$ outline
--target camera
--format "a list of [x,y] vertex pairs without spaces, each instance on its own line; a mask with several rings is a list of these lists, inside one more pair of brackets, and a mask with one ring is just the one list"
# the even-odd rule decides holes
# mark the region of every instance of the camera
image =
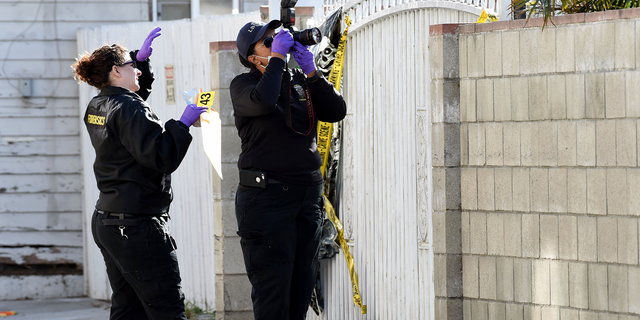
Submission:
[[281,0],[281,13],[280,20],[284,28],[289,29],[292,34],[295,41],[299,42],[303,45],[307,46],[312,45],[319,43],[322,39],[322,35],[320,30],[316,27],[307,29],[300,31],[294,31],[295,19],[295,6],[298,0]]

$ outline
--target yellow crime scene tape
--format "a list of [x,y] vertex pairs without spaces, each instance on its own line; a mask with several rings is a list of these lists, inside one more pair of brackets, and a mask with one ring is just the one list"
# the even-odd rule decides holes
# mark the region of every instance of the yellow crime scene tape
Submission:
[[478,20],[477,19],[477,23],[486,23],[488,19],[489,21],[490,22],[494,22],[499,20],[497,16],[494,14],[488,14],[484,8]]
[[[346,260],[350,275],[352,285],[353,301],[361,310],[362,314],[366,314],[367,310],[366,305],[363,305],[359,290],[358,277],[355,268],[353,256],[351,254],[347,242],[344,238],[343,226],[338,218],[332,205],[328,199],[325,191],[323,193],[325,208],[328,214],[329,218],[334,224],[338,232],[336,240],[342,249]],[[333,84],[336,90],[340,90],[347,34],[351,21],[348,16],[345,16],[345,22],[347,26],[342,34],[332,69],[329,76],[328,81]],[[328,157],[333,129],[333,123],[318,122],[318,150],[322,158],[322,163],[321,170],[324,177],[326,170],[328,162]]]

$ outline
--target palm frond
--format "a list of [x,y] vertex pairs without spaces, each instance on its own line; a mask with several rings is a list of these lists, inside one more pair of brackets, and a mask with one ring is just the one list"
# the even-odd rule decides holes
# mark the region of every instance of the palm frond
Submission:
[[530,1],[526,0],[513,0],[509,6],[509,11],[513,14],[517,12],[525,11],[527,19],[540,16],[544,18],[543,29],[549,21],[553,24],[552,18],[558,15],[578,13],[598,12],[602,11],[623,9],[640,7],[640,0],[534,0]]

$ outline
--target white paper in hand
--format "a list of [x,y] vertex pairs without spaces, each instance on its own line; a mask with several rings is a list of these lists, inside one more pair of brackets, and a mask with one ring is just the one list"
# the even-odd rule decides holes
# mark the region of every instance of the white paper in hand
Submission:
[[201,122],[201,131],[203,136],[204,150],[220,179],[223,179],[221,164],[221,122],[219,114],[215,111],[209,108],[208,112],[203,113],[200,118]]

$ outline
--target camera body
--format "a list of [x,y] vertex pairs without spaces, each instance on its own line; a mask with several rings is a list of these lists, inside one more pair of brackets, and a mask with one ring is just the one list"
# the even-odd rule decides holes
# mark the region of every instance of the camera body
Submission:
[[281,0],[281,11],[280,20],[284,28],[289,29],[295,41],[299,42],[303,45],[307,46],[316,44],[320,42],[322,38],[322,34],[318,28],[311,28],[300,31],[295,31],[293,27],[295,24],[295,6],[298,0]]

